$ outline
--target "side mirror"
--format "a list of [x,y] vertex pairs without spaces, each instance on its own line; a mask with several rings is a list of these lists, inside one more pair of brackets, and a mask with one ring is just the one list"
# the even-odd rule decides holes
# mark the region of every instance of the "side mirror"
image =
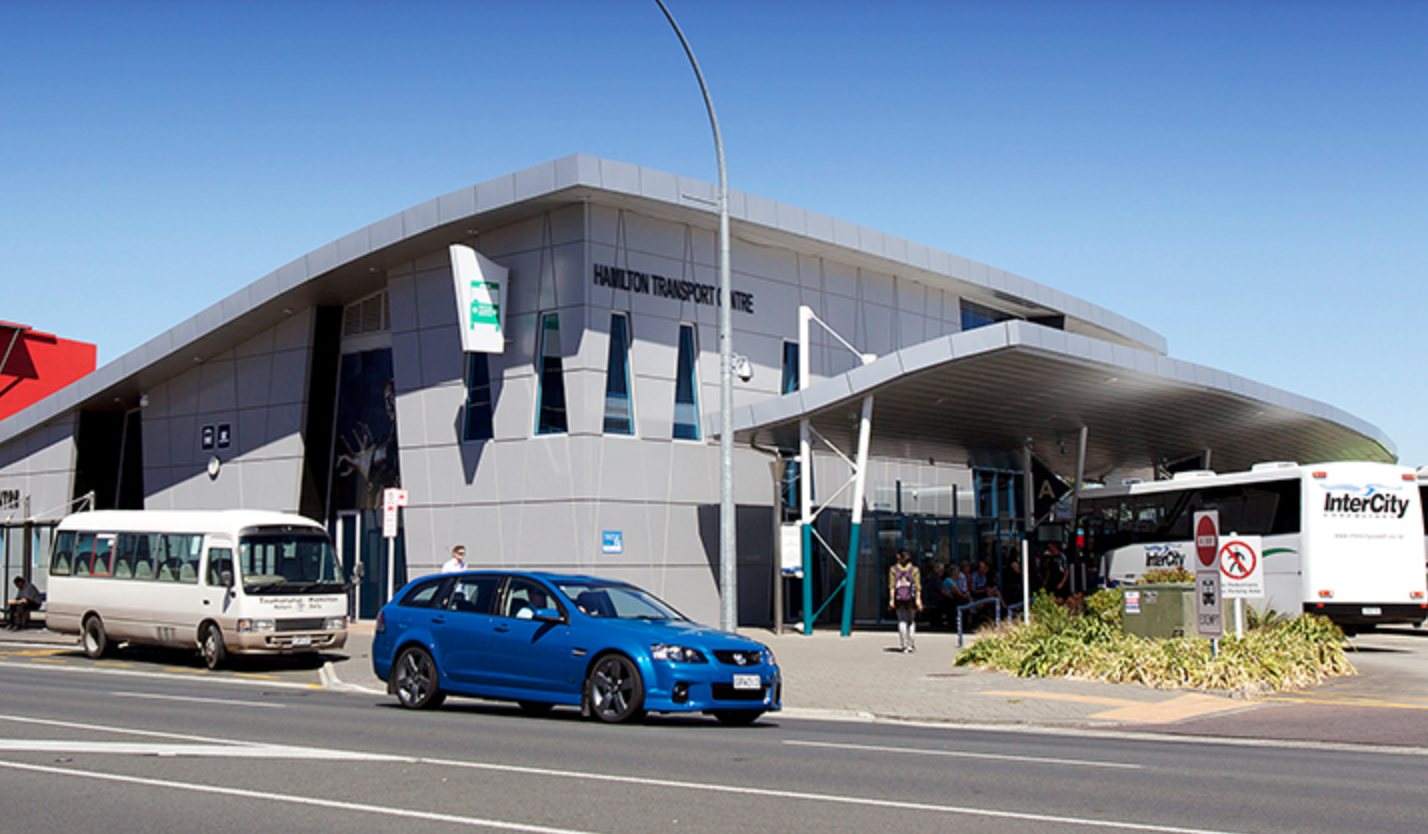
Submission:
[[532,619],[540,622],[549,623],[562,623],[564,619],[557,608],[537,608],[532,610]]

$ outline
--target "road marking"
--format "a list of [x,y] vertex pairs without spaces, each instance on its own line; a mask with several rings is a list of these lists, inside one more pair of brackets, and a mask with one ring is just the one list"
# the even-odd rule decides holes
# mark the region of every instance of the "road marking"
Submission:
[[1090,715],[1091,719],[1147,724],[1168,723],[1215,713],[1238,711],[1254,707],[1255,703],[1197,694],[1187,694],[1161,702],[1146,702],[1115,698],[1054,693],[999,691],[981,691],[978,695],[1023,699],[1035,699],[1082,703],[1111,707],[1107,710]]
[[1131,769],[1141,769],[1143,765],[1130,763],[1020,756],[1007,754],[975,753],[960,751],[934,750],[929,749],[792,740],[784,740],[784,745],[905,754],[952,757],[959,758],[982,759],[1088,767],[1097,767]]
[[233,673],[235,677],[260,680],[279,680],[278,676],[264,674],[252,673]]
[[1276,702],[1323,705],[1349,706],[1371,708],[1422,710],[1428,710],[1428,704],[1420,703],[1403,703],[1379,700],[1370,696],[1353,696],[1319,697],[1311,695],[1295,696],[1278,695],[1266,696],[1263,700]]
[[42,773],[211,794],[248,799],[264,800],[409,819],[433,821],[473,827],[528,832],[535,834],[594,834],[588,831],[509,822],[498,820],[419,811],[324,799],[313,797],[263,792],[233,788],[103,773],[82,772],[54,767],[0,761],[0,767]]
[[[456,768],[638,786],[902,810],[908,810],[993,819],[1003,819],[1171,834],[1232,834],[1225,831],[989,809],[892,800],[700,783],[642,777],[572,771],[492,763],[405,757],[331,749],[332,759],[429,764],[444,768]],[[376,813],[528,831],[556,831],[560,830],[463,817],[424,814],[315,799],[105,774],[98,774],[1,761],[0,767],[28,770],[238,796],[303,803],[352,810],[372,809]],[[277,751],[281,746],[223,740],[150,731],[140,731],[60,721],[0,715],[0,720],[196,741],[202,744],[163,746],[168,755],[225,755],[248,757],[250,750]],[[20,749],[26,744],[64,744],[74,748],[95,742],[44,742],[17,740],[9,743]],[[324,748],[287,748],[291,757],[299,757],[298,750],[313,758]]]
[[[48,670],[89,674],[143,677],[170,681],[174,676],[169,674],[125,668],[98,668],[86,665],[47,665],[39,668],[31,663],[0,661],[0,668],[8,667],[26,669],[44,668]],[[207,682],[278,688],[313,690],[323,690],[322,684],[276,680],[272,681],[249,680],[225,675],[208,675],[203,679]],[[195,670],[182,670],[192,672]]]
[[890,800],[873,798],[699,783],[641,777],[559,770],[533,767],[423,758],[415,758],[414,762],[448,768],[462,768],[558,778],[637,785],[641,786],[814,802],[939,813],[950,815],[1037,822],[1170,834],[1232,834],[1225,830],[1193,828],[1109,820],[916,802],[899,799]]
[[169,757],[309,759],[328,760],[390,762],[408,760],[390,756],[349,752],[334,749],[298,747],[278,745],[186,744],[141,742],[115,742],[70,740],[0,739],[0,750],[7,753],[32,752],[51,754],[101,754]]
[[111,696],[120,697],[151,699],[187,702],[206,704],[221,704],[247,707],[284,709],[287,705],[278,703],[266,703],[247,701],[227,700],[185,696],[180,696],[132,692],[111,692]]

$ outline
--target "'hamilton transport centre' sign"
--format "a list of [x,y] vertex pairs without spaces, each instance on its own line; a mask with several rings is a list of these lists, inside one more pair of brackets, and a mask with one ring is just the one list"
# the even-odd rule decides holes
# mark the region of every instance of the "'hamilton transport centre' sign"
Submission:
[[[593,267],[594,285],[705,305],[720,306],[720,294],[718,285],[700,283],[683,279],[674,279],[655,274],[598,264]],[[750,314],[754,313],[754,294],[731,290],[731,309]]]

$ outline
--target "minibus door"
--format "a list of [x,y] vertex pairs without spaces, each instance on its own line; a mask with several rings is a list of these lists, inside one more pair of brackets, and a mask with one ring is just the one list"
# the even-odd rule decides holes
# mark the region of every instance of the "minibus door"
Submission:
[[226,636],[232,636],[236,631],[237,623],[234,614],[236,606],[234,552],[232,542],[218,537],[210,537],[207,558],[200,595],[201,617],[215,620]]

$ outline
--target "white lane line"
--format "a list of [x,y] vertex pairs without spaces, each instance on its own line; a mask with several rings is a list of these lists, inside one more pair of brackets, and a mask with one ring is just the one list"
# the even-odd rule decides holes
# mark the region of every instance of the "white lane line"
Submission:
[[166,732],[100,725],[86,723],[0,714],[0,721],[100,732],[213,744],[226,744],[236,746],[261,746],[261,743]]
[[[152,678],[167,680],[172,680],[177,676],[173,673],[149,672],[140,670],[64,665],[40,665],[30,662],[0,661],[0,668],[8,667],[33,671],[51,671],[55,672]],[[186,681],[232,685],[255,686],[271,688],[297,689],[311,691],[322,691],[321,685],[277,680],[258,680],[225,676],[201,674],[196,670],[191,670],[193,674],[182,678]]]
[[355,753],[332,749],[298,747],[279,745],[186,744],[141,742],[112,742],[67,740],[0,739],[0,753],[30,752],[75,755],[90,754],[172,757],[293,759],[379,761],[393,762],[410,760],[397,757],[375,754]]
[[1008,754],[978,753],[917,748],[792,740],[783,740],[784,745],[875,752],[980,759],[1086,767],[1097,767],[1123,769],[1142,769],[1144,765],[1132,763],[1022,756]]
[[639,777],[569,771],[533,767],[423,758],[416,758],[415,763],[437,765],[444,768],[464,768],[496,772],[684,790],[869,807],[904,811],[908,810],[951,815],[1136,831],[1153,832],[1157,834],[1236,834],[1223,829],[1205,829],[1015,811],[1002,811],[983,808],[925,803],[900,799],[895,800],[699,783]]
[[233,797],[295,804],[408,819],[426,820],[478,828],[482,827],[539,834],[595,834],[589,831],[509,822],[500,820],[461,816],[324,799],[314,797],[262,792],[233,788],[103,773],[85,772],[47,766],[0,761],[0,767],[40,773],[180,790]]
[[177,701],[205,704],[216,704],[246,707],[284,709],[287,705],[281,704],[217,699],[186,696],[179,696],[147,693],[114,691],[109,694],[115,697]]

